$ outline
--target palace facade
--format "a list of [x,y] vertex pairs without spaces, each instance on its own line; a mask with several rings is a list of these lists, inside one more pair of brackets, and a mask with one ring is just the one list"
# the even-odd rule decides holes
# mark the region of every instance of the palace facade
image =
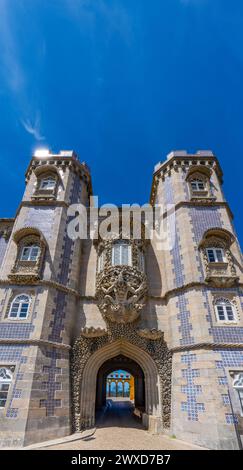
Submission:
[[118,237],[107,240],[100,239],[74,240],[68,236],[69,204],[82,204],[88,208],[92,190],[90,170],[71,150],[58,153],[32,157],[26,173],[26,189],[14,219],[0,219],[0,446],[19,447],[67,435],[95,425],[96,410],[106,404],[107,381],[115,370],[125,370],[134,378],[133,391],[135,408],[140,410],[144,426],[152,433],[165,433],[183,440],[213,449],[239,449],[242,445],[243,423],[243,292],[242,254],[232,222],[232,213],[222,191],[222,171],[216,157],[208,150],[192,154],[182,151],[170,152],[166,161],[156,164],[153,175],[150,203],[164,205],[164,221],[168,216],[166,207],[170,204],[175,206],[175,241],[171,250],[160,250],[154,240],[147,240],[144,234],[140,240]]

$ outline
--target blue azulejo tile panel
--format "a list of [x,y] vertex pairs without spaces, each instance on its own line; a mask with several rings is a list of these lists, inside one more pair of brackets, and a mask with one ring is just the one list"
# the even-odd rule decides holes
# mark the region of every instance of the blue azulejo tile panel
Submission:
[[233,415],[235,414],[229,413],[227,413],[225,414],[226,424],[238,424],[238,420],[237,416]]
[[216,227],[222,228],[223,224],[221,218],[220,210],[216,207],[192,207],[190,210],[190,214],[193,234],[197,245],[201,241],[204,234],[208,229]]
[[181,362],[183,365],[187,365],[187,369],[182,369],[182,378],[187,380],[187,384],[181,386],[181,392],[186,394],[186,400],[181,403],[181,410],[187,413],[187,419],[190,421],[199,421],[199,413],[205,412],[205,404],[199,401],[198,397],[202,392],[202,386],[193,382],[196,377],[200,377],[200,370],[196,368],[194,364],[197,360],[196,354],[187,353],[181,356]]
[[66,313],[66,295],[64,292],[58,291],[56,296],[55,303],[55,307],[52,312],[53,319],[51,320],[50,325],[51,332],[48,338],[51,341],[58,342],[62,342],[62,338],[61,334],[64,329],[64,321]]
[[29,339],[29,338],[31,334],[34,330],[34,326],[30,323],[26,323],[22,324],[18,322],[18,324],[16,321],[16,324],[10,323],[4,323],[0,324],[0,339]]
[[179,312],[177,315],[177,319],[179,320],[179,328],[178,328],[180,335],[180,344],[182,345],[186,345],[193,344],[194,342],[194,338],[192,334],[192,325],[190,321],[190,312],[188,308],[188,301],[185,296],[184,294],[178,294],[176,306]]
[[46,407],[46,416],[55,416],[55,409],[61,407],[62,403],[60,399],[55,399],[55,393],[57,390],[61,390],[62,386],[60,380],[56,377],[62,374],[62,368],[57,366],[57,360],[66,358],[68,363],[69,353],[61,351],[51,350],[50,351],[46,350],[44,353],[46,357],[50,359],[50,363],[48,366],[46,365],[43,366],[43,373],[48,375],[48,380],[41,383],[41,390],[47,391],[47,399],[40,399],[40,408]]

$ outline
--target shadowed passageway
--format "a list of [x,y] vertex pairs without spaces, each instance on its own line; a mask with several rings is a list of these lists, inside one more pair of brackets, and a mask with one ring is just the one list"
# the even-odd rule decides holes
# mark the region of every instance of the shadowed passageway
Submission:
[[134,416],[134,406],[132,402],[128,399],[124,398],[113,398],[107,400],[107,404],[105,408],[97,413],[96,426],[100,428],[107,427],[124,427],[144,429],[141,423],[141,420]]

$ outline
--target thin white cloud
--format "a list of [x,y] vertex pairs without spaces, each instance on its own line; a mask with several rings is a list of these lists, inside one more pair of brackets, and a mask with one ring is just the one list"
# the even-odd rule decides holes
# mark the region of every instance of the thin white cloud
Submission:
[[[31,102],[28,91],[30,79],[26,70],[21,62],[19,44],[21,44],[17,35],[16,32],[15,18],[13,14],[13,4],[8,0],[0,0],[0,48],[1,52],[0,59],[0,73],[6,86],[10,93],[16,108],[16,112],[20,115],[19,119],[24,129],[38,141],[46,139],[41,133],[40,118],[40,111],[37,109],[36,102]],[[45,57],[45,48],[42,44],[42,56]],[[36,116],[34,120],[32,116]]]
[[21,123],[26,131],[27,132],[32,135],[33,135],[36,140],[39,141],[45,140],[45,135],[44,137],[41,133],[40,124],[40,120],[39,116],[35,119],[35,123],[31,123],[30,119],[26,119],[26,120],[23,119],[22,118]]

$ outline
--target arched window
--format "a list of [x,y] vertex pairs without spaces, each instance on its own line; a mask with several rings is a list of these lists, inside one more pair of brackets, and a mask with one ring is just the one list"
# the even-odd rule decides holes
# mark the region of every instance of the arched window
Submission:
[[9,314],[9,318],[16,319],[23,319],[27,318],[29,312],[30,302],[30,298],[27,294],[23,294],[15,297],[11,304]]
[[216,300],[215,305],[216,313],[218,321],[227,322],[235,322],[236,320],[236,314],[234,305],[231,303],[229,299],[228,299],[221,298]]
[[202,179],[196,178],[194,178],[190,180],[191,187],[193,192],[200,191],[205,191],[206,189],[205,181]]
[[11,370],[6,367],[1,367],[0,365],[0,408],[4,408],[6,404],[8,393],[12,379],[12,374]]
[[56,180],[55,178],[51,176],[47,176],[47,177],[41,179],[39,189],[44,190],[53,190],[55,188],[56,184]]
[[112,265],[127,265],[131,266],[132,264],[131,251],[131,246],[125,241],[120,240],[114,243],[112,249]]
[[34,244],[31,244],[23,247],[21,252],[20,259],[22,261],[36,261],[40,253],[40,247]]
[[218,263],[226,261],[225,260],[225,254],[223,249],[221,248],[213,247],[209,247],[206,249],[207,253],[208,261],[210,262],[214,262]]

